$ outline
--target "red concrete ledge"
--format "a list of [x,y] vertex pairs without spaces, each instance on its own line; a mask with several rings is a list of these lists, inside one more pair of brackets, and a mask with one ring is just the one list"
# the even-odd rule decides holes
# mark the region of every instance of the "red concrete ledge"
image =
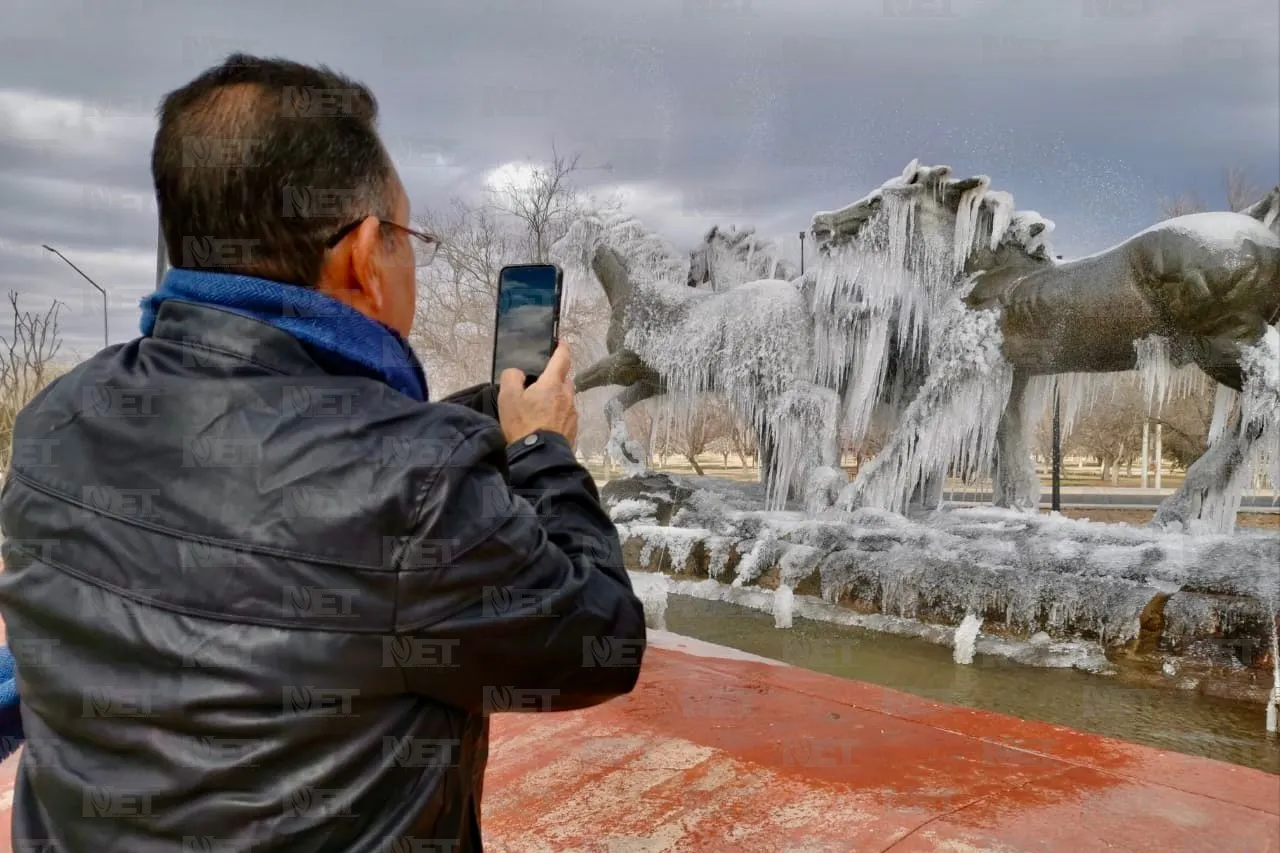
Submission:
[[[944,705],[886,689],[814,673],[656,631],[635,693],[591,710],[550,715],[495,716],[484,807],[486,849],[503,853],[672,853],[692,851],[963,853],[1202,851],[1213,853],[1280,853],[1280,776],[1223,763],[1175,754],[997,714]],[[7,831],[15,757],[0,766],[0,853],[11,853]]]
[[879,687],[766,663],[701,657],[654,647],[634,694],[599,708],[551,717],[504,716],[494,721],[495,743],[486,785],[485,830],[497,850],[621,853],[625,851],[946,851],[952,853],[1044,851],[1212,851],[1216,853],[1275,853],[1280,850],[1280,777],[1228,764],[1155,750],[1045,724],[940,704]]

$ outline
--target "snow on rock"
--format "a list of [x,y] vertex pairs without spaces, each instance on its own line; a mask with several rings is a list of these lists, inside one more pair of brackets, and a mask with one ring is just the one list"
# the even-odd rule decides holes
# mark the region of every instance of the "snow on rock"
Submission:
[[650,500],[636,499],[627,499],[618,501],[610,506],[609,511],[611,519],[616,523],[624,523],[641,520],[649,520],[656,521],[657,509],[657,504]]
[[686,567],[694,545],[704,540],[711,532],[705,529],[652,525],[629,525],[626,529],[631,536],[637,536],[644,540],[644,547],[640,556],[641,563],[648,563],[655,555],[655,551],[661,551],[667,564],[674,570],[681,571]]
[[754,582],[765,570],[769,565],[775,562],[779,550],[777,530],[771,527],[763,529],[750,550],[739,562],[733,586],[742,586]]

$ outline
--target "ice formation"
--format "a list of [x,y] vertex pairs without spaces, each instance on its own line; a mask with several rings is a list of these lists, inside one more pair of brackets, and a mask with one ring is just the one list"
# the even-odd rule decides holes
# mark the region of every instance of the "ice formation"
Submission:
[[619,253],[632,269],[651,277],[675,281],[686,274],[687,263],[669,242],[647,228],[635,217],[616,210],[603,210],[574,220],[565,235],[551,246],[551,258],[565,270],[564,306],[568,310],[576,297],[595,288],[590,269],[591,259],[598,246],[607,245]]
[[994,456],[997,430],[1010,390],[1013,372],[1000,353],[1000,333],[997,314],[966,310],[958,298],[949,305],[930,356],[931,369],[923,386],[907,407],[900,423],[882,452],[864,466],[857,479],[841,494],[839,506],[847,511],[862,506],[897,509],[906,506],[916,485],[928,479],[944,476],[949,462],[963,480],[986,473]]
[[966,665],[972,664],[975,655],[976,645],[981,629],[984,620],[972,613],[967,613],[959,626],[955,629],[953,659],[957,664]]
[[[1260,480],[1268,481],[1271,489],[1280,491],[1280,329],[1271,325],[1257,344],[1244,350],[1240,360],[1245,384],[1241,394],[1219,394],[1211,428],[1216,437],[1203,456],[1189,467],[1183,484],[1157,511],[1153,524],[1169,528],[1186,528],[1193,533],[1229,533],[1234,529],[1236,516],[1244,494],[1250,485]],[[1236,423],[1229,423],[1233,409]]]
[[740,229],[733,227],[727,229],[717,226],[711,229],[691,255],[689,264],[688,285],[703,286],[715,292],[729,289],[743,282],[767,279],[792,280],[795,272],[783,258],[781,250],[771,241],[763,239],[750,227]]
[[793,621],[794,593],[790,586],[781,585],[774,591],[773,611],[775,619],[775,627],[782,629],[791,628]]
[[1179,363],[1172,357],[1169,339],[1162,336],[1153,335],[1135,342],[1137,363],[1148,414],[1155,417],[1161,415],[1166,404],[1205,390],[1212,383],[1207,375],[1191,362]]
[[[1155,600],[1163,600],[1164,634],[1180,641],[1237,630],[1240,624],[1274,625],[1280,594],[1280,539],[1264,532],[1190,536],[1156,529],[1020,513],[996,508],[951,509],[914,519],[874,509],[828,513],[816,518],[799,511],[761,512],[758,495],[742,484],[699,478],[696,490],[668,528],[636,517],[634,503],[612,508],[622,539],[637,537],[645,543],[644,565],[661,552],[663,569],[675,575],[669,590],[744,603],[772,613],[779,628],[797,616],[845,621],[836,605],[847,596],[875,603],[878,613],[867,626],[896,631],[929,632],[926,622],[938,623],[938,640],[963,653],[971,641],[980,654],[988,638],[978,637],[982,622],[1000,623],[1007,632],[1026,635],[1037,649],[1075,640],[1110,645],[1127,643],[1138,637],[1142,616]],[[691,588],[679,577],[700,576],[704,565],[706,580]],[[759,590],[765,576],[773,577],[777,590]],[[820,607],[814,595],[831,607]]]
[[639,576],[632,574],[633,590],[642,603],[647,628],[666,631],[666,613],[670,583],[664,574],[646,574]]
[[630,437],[627,432],[620,399],[615,398],[606,403],[606,418],[610,428],[605,453],[621,470],[623,476],[633,476],[646,470],[647,452],[644,446]]
[[[799,280],[732,280],[735,276],[782,269],[774,257],[757,244],[751,231],[711,231],[682,281],[707,287],[683,287],[670,251],[629,221],[590,221],[573,232],[556,248],[561,256],[583,263],[596,244],[618,245],[632,279],[625,346],[661,376],[666,394],[684,400],[713,391],[725,398],[768,447],[767,506],[779,509],[791,493],[803,496],[811,512],[831,506],[839,496],[901,511],[922,482],[943,477],[949,464],[975,474],[990,467],[998,424],[1009,392],[1008,369],[1001,356],[998,315],[964,310],[965,266],[974,250],[999,247],[1008,230],[1028,239],[1029,220],[1016,214],[1007,194],[989,193],[985,177],[963,190],[953,233],[941,239],[935,220],[948,216],[933,187],[921,193],[920,174],[943,179],[948,171],[913,165],[876,192],[881,208],[861,234],[840,249],[823,252],[814,272]],[[899,428],[892,452],[854,491],[846,490],[838,456],[841,427],[857,441],[887,415],[922,431],[914,441]],[[609,455],[636,458],[613,414]]]
[[[810,512],[867,505],[902,512],[911,502],[937,506],[946,475],[979,480],[994,468],[996,505],[1032,510],[1039,490],[1030,455],[1030,430],[1060,392],[1066,433],[1079,415],[1118,387],[1108,374],[1137,368],[1153,418],[1172,400],[1203,388],[1212,365],[1191,363],[1218,345],[1212,311],[1243,317],[1272,316],[1270,290],[1257,287],[1280,262],[1280,245],[1266,225],[1276,217],[1270,200],[1244,213],[1201,214],[1165,221],[1106,251],[1067,263],[1055,260],[1047,243],[1054,224],[1033,211],[1017,211],[1009,194],[990,190],[988,177],[953,179],[947,166],[926,167],[913,160],[900,175],[843,209],[815,214],[812,229],[819,257],[812,272],[792,282],[772,247],[748,229],[712,229],[686,262],[630,218],[599,216],[575,228],[556,249],[584,269],[596,246],[612,246],[622,256],[629,282],[607,289],[614,312],[610,355],[625,358],[596,376],[629,376],[619,402],[626,406],[661,393],[681,402],[712,391],[724,397],[760,442],[771,510],[799,495]],[[1165,521],[1197,519],[1219,528],[1238,503],[1233,495],[1249,484],[1235,456],[1275,438],[1275,428],[1255,418],[1235,437],[1236,412],[1245,404],[1228,391],[1219,391],[1212,433],[1221,440],[1198,470],[1197,493],[1173,496]],[[846,487],[838,461],[840,435],[857,442],[888,425],[896,427],[884,450]],[[609,453],[642,464],[616,418]]]

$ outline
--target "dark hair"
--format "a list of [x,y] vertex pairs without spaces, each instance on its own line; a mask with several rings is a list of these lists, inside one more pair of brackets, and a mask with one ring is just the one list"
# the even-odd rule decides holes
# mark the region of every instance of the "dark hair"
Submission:
[[152,169],[162,230],[172,266],[253,275],[314,287],[319,276],[328,239],[337,229],[364,216],[390,217],[394,168],[376,130],[377,101],[368,88],[328,69],[279,59],[235,54],[162,99],[152,158]]

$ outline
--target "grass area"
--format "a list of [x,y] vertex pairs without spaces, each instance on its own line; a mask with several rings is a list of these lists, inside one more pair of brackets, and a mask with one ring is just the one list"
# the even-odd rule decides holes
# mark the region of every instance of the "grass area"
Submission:
[[[1068,518],[1085,519],[1099,522],[1132,524],[1138,526],[1144,526],[1152,520],[1155,511],[1146,509],[1078,508],[1064,506],[1062,514]],[[1280,513],[1254,513],[1242,512],[1237,514],[1237,527],[1252,530],[1266,530],[1280,532]]]

